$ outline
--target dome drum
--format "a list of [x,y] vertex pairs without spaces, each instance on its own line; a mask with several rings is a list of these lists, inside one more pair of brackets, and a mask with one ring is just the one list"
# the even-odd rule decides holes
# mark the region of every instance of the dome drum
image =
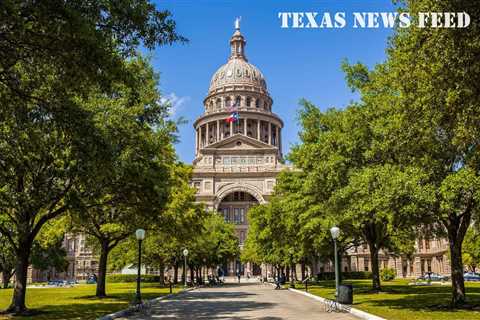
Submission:
[[233,91],[228,93],[213,95],[208,97],[204,100],[205,112],[206,113],[229,111],[231,107],[235,105],[238,110],[244,110],[248,111],[250,110],[267,112],[271,112],[271,107],[273,103],[272,99],[268,96],[256,93],[251,92],[239,91]]

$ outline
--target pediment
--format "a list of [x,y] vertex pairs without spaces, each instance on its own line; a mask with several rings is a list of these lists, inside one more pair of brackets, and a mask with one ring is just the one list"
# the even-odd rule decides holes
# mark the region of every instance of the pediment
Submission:
[[261,141],[259,141],[250,137],[245,136],[241,134],[236,134],[219,142],[211,144],[204,148],[204,150],[217,149],[235,149],[239,150],[252,149],[275,149],[277,148]]

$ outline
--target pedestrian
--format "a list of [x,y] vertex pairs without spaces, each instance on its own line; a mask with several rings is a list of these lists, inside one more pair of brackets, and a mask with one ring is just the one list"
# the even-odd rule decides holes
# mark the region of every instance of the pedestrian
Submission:
[[237,272],[238,283],[240,283],[241,275],[240,276],[240,272],[238,269]]
[[275,279],[275,283],[276,285],[274,289],[277,290],[277,289],[281,289],[280,282],[280,276],[275,276],[274,279]]

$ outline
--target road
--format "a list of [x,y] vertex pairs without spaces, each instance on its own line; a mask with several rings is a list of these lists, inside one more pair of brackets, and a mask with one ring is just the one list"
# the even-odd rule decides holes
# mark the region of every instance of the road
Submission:
[[325,312],[325,307],[320,303],[312,299],[285,289],[281,290],[274,290],[270,284],[227,284],[219,287],[209,288],[201,288],[179,294],[165,300],[158,302],[152,306],[152,314],[148,316],[135,316],[127,319],[200,319],[204,320],[217,319],[224,319],[247,320],[253,319],[270,320],[292,319],[309,320],[313,319],[320,320],[326,319],[333,320],[357,319],[347,313],[331,313]]

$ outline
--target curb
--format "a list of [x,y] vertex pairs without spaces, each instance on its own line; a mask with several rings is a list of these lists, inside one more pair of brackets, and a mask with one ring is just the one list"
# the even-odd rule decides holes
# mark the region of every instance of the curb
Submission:
[[328,299],[314,295],[304,291],[301,291],[297,289],[288,288],[289,291],[304,295],[308,297],[318,301],[324,304],[329,305],[336,304],[339,308],[345,312],[349,313],[361,319],[368,320],[385,320],[387,319],[377,316],[373,315],[358,309],[352,307],[348,305],[344,305]]
[[[126,316],[132,315],[133,311],[128,309],[124,309],[116,312],[99,317],[97,320],[111,320],[123,317],[128,317]],[[149,303],[154,303],[171,297],[179,294],[193,290],[200,288],[198,287],[194,287],[190,288],[184,289],[176,293],[173,293],[148,300]]]

